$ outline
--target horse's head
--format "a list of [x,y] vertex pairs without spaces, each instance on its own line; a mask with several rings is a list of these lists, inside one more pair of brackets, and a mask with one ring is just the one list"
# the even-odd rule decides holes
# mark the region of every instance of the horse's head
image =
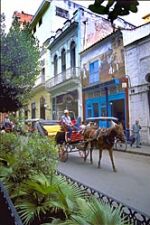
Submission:
[[125,136],[122,124],[117,124],[112,121],[111,122],[111,128],[112,126],[115,133],[115,137],[120,140],[120,141],[125,142]]

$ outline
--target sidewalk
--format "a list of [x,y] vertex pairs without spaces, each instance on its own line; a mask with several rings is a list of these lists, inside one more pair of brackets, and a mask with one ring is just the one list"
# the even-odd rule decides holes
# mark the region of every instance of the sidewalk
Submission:
[[[126,152],[130,153],[139,154],[147,156],[150,156],[150,146],[146,145],[141,145],[140,147],[142,148],[136,148],[136,147],[134,144],[131,148],[130,144],[128,144]],[[120,151],[119,149],[118,151]]]

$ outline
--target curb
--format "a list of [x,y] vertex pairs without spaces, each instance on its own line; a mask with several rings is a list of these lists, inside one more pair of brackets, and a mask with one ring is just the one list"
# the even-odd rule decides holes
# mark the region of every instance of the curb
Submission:
[[123,150],[119,149],[121,150],[116,149],[112,149],[119,152],[121,152],[133,154],[140,155],[149,156],[150,158],[150,153],[140,152],[138,152],[130,150]]
[[135,154],[139,155],[150,156],[150,153],[138,152],[136,152],[128,150],[126,152],[128,153]]

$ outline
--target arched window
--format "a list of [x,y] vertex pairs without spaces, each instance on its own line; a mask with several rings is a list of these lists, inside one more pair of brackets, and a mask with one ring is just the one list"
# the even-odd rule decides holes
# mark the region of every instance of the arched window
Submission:
[[58,71],[58,58],[56,54],[54,57],[54,75],[57,75]]
[[25,105],[24,108],[24,115],[25,119],[28,119],[28,111],[29,113],[28,105]]
[[66,53],[65,49],[62,49],[61,56],[62,72],[66,71]]
[[76,66],[76,46],[74,41],[72,41],[70,47],[70,63],[72,68],[75,68]]
[[44,106],[45,102],[45,98],[43,97],[41,97],[40,100],[40,117],[41,119],[45,119],[45,107]]
[[34,101],[32,104],[31,102],[31,116],[32,118],[36,118],[36,105]]

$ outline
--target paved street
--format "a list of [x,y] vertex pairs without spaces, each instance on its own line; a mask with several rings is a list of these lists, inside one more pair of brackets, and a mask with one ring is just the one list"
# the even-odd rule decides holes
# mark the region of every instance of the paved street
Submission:
[[107,151],[104,151],[101,163],[101,169],[98,169],[97,166],[98,152],[94,150],[94,158],[93,156],[94,161],[93,165],[89,164],[89,158],[85,164],[81,158],[80,159],[78,152],[69,154],[69,158],[66,163],[60,162],[58,169],[65,174],[75,179],[84,184],[94,188],[97,190],[106,194],[117,200],[122,202],[150,216],[150,156],[147,156],[121,152],[117,151],[114,151],[114,159],[117,170],[117,173],[114,173],[112,170],[110,159]]

